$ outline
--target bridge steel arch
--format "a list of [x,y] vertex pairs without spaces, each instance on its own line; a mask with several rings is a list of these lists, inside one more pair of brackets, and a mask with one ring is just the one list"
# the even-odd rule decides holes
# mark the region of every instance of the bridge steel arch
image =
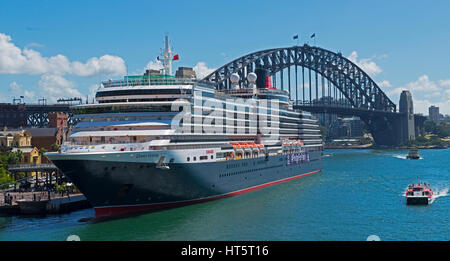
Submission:
[[[398,113],[396,106],[387,96],[370,76],[350,60],[337,53],[318,47],[306,45],[262,50],[242,56],[224,65],[208,75],[203,80],[215,85],[218,90],[231,88],[230,78],[231,74],[236,73],[240,76],[239,84],[241,88],[248,85],[247,78],[248,73],[253,72],[258,68],[266,69],[268,76],[272,76],[279,72],[283,73],[283,69],[293,66],[300,66],[311,70],[321,75],[334,85],[350,104],[350,110],[345,110],[345,115],[352,114],[359,117],[368,125],[377,145],[397,145],[401,139],[400,134],[402,114]],[[317,106],[318,104],[311,103],[306,105],[295,106],[300,109],[318,113],[340,113],[335,108],[324,106]]]
[[242,86],[247,84],[247,74],[254,71],[257,68],[265,68],[270,76],[286,68],[293,66],[299,66],[310,69],[320,74],[334,84],[354,108],[363,108],[369,110],[376,110],[390,112],[396,112],[396,106],[370,77],[370,76],[350,60],[337,53],[318,47],[304,45],[284,48],[269,49],[248,54],[238,58],[224,65],[205,77],[203,80],[213,83],[219,89],[229,88],[230,84],[229,79],[232,73],[237,73],[241,76],[239,84]]

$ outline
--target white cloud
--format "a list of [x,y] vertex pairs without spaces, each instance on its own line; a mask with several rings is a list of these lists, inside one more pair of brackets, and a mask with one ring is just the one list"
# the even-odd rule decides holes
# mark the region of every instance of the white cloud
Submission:
[[80,76],[108,75],[122,75],[126,74],[126,67],[124,62],[122,58],[115,56],[108,55],[104,55],[99,58],[95,57],[91,58],[84,64],[76,61],[72,63],[73,74]]
[[160,70],[164,68],[164,67],[161,61],[160,60],[156,60],[154,61],[150,61],[145,68],[145,69],[156,70]]
[[216,70],[215,68],[208,68],[205,62],[198,62],[193,68],[194,72],[195,71],[197,79],[202,79],[208,75]]
[[23,90],[23,86],[14,81],[9,85],[10,94],[11,92],[12,96],[23,96],[31,100],[34,98],[35,94],[35,91]]
[[[376,58],[377,57],[361,59],[358,62],[358,52],[354,51],[346,58],[348,59],[354,63],[370,76],[372,77],[382,72],[382,69],[372,60]],[[377,58],[382,59],[386,57],[388,57],[384,55]]]
[[34,98],[35,94],[35,92],[26,90],[24,90],[24,96],[29,99],[32,100]]
[[100,84],[96,84],[92,85],[89,89],[89,95],[88,93],[89,98],[89,102],[90,102],[94,99],[95,101],[95,96],[97,91],[100,86]]
[[428,75],[421,75],[418,80],[413,82],[408,83],[404,88],[409,90],[412,92],[416,91],[421,92],[426,92],[441,91],[441,90],[435,82],[430,80]]
[[10,86],[10,92],[14,94],[16,94],[20,93],[22,86],[14,81],[10,84],[9,88]]
[[38,86],[40,91],[40,95],[47,98],[49,102],[54,103],[56,102],[58,98],[69,97],[80,97],[84,96],[75,88],[75,83],[70,81],[66,79],[60,75],[56,74],[44,74],[38,82]]
[[433,105],[439,107],[440,113],[446,114],[450,114],[450,102],[447,97],[447,101],[443,100],[437,101],[432,101],[428,99],[417,99],[413,97],[413,104],[415,113],[421,113],[425,115],[429,115],[429,110],[428,112],[429,107]]
[[415,113],[421,113],[428,116],[428,108],[432,105],[436,106],[440,108],[440,112],[446,114],[450,114],[450,80],[443,80],[435,81],[431,80],[428,75],[425,74],[420,76],[417,80],[405,84],[401,86],[390,90],[385,93],[394,101],[398,101],[400,95],[403,90],[408,90],[411,92],[413,99],[413,104]]
[[445,87],[450,87],[450,79],[445,79],[447,80],[441,80],[439,81],[439,85]]
[[399,97],[399,96],[403,90],[405,90],[404,88],[400,87],[390,90],[384,92],[386,93],[388,97],[395,96]]
[[61,54],[51,57],[43,57],[39,52],[32,49],[25,48],[22,50],[12,42],[12,38],[8,35],[0,33],[0,74],[44,74],[48,73],[55,74],[71,74],[84,77],[88,76],[103,75],[122,75],[126,73],[126,68],[125,63],[122,58],[116,56],[104,55],[99,58],[95,57],[91,58],[85,63],[77,61],[70,62],[68,58]]
[[390,82],[388,80],[384,80],[382,81],[377,83],[378,86],[381,87],[390,87],[392,86]]

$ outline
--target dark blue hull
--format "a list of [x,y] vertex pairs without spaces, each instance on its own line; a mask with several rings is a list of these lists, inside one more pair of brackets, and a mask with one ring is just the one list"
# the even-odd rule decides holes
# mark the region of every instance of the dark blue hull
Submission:
[[263,158],[253,158],[238,160],[185,164],[169,163],[169,169],[156,168],[156,163],[118,162],[91,160],[53,160],[54,164],[77,186],[95,208],[97,216],[119,215],[131,212],[145,211],[173,207],[205,201],[238,194],[306,175],[316,173],[323,168],[322,151],[309,152],[309,161],[295,164],[288,160],[289,155],[270,156],[267,160]]

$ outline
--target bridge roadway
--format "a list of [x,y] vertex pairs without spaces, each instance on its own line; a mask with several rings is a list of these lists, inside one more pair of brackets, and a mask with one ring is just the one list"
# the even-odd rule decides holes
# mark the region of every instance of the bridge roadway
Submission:
[[33,127],[44,127],[48,126],[48,113],[57,112],[63,112],[68,114],[68,119],[69,125],[73,124],[73,119],[71,109],[69,104],[53,104],[49,105],[43,104],[23,104],[25,103],[18,104],[2,103],[0,106],[0,126],[6,126],[12,128],[16,128],[28,126]]
[[[401,134],[401,130],[405,124],[404,120],[406,119],[406,113],[396,112],[389,112],[378,110],[370,110],[363,108],[353,108],[349,106],[340,106],[336,104],[322,104],[318,103],[314,104],[304,103],[300,102],[298,105],[294,105],[293,108],[319,114],[323,113],[326,114],[335,114],[341,116],[357,116],[366,123],[374,138],[376,144],[390,146],[395,145],[399,145],[399,141],[402,139]],[[415,130],[415,136],[424,135],[425,132],[424,125],[426,118],[424,115],[414,114]]]

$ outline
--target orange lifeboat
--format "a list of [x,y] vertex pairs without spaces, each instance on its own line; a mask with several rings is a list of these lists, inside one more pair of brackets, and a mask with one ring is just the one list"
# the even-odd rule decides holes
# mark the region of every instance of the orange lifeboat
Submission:
[[233,149],[240,149],[241,147],[242,146],[238,143],[231,143],[231,144],[233,147]]

